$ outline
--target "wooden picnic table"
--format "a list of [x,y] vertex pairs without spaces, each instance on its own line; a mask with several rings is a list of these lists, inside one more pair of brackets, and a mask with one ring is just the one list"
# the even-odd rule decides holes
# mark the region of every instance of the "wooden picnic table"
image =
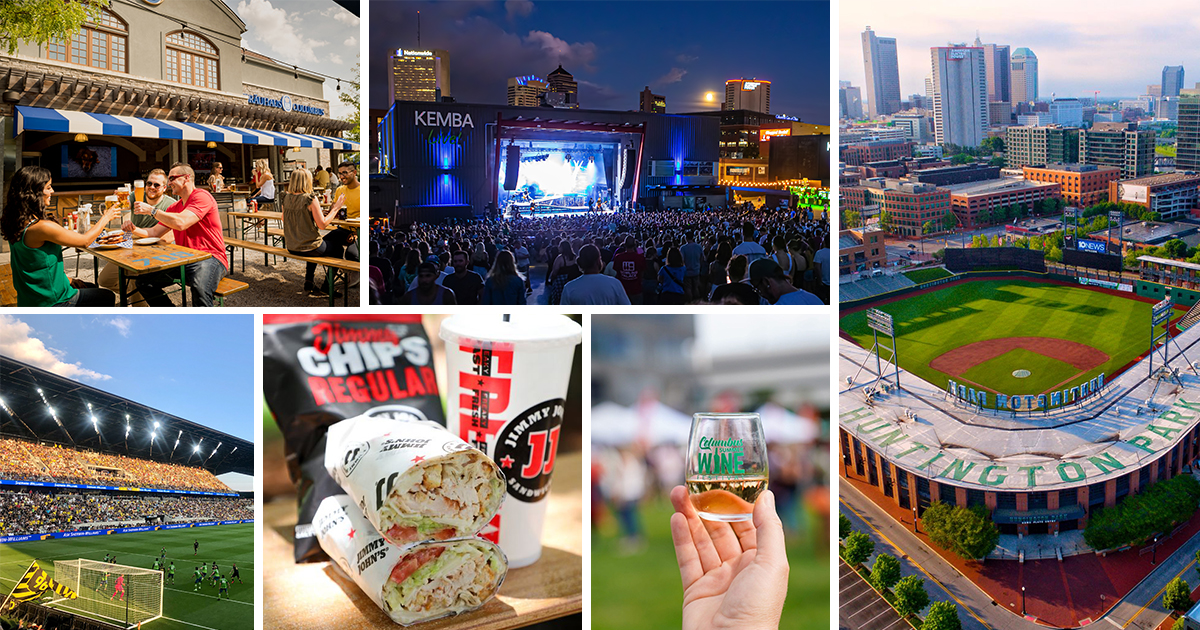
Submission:
[[[420,624],[421,630],[508,630],[582,612],[583,460],[581,452],[560,453],[547,503],[541,557],[530,566],[510,570],[498,594],[479,610]],[[297,521],[295,501],[275,500],[264,505],[263,558],[271,578],[264,585],[264,626],[281,630],[305,630],[323,628],[350,630],[397,627],[356,584],[328,562],[294,564],[292,534]]]
[[109,249],[87,248],[93,255],[94,277],[99,277],[99,259],[118,265],[119,306],[129,306],[125,280],[126,272],[135,276],[174,269],[178,269],[182,288],[182,306],[187,306],[187,290],[185,265],[211,258],[212,254],[170,243],[160,241],[152,245],[139,245],[135,243],[132,248],[115,248]]

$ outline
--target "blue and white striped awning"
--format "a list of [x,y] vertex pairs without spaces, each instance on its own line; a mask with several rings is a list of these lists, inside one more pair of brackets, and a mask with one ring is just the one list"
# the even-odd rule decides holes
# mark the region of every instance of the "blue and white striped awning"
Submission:
[[245,144],[321,148],[348,151],[358,151],[358,143],[345,139],[214,125],[95,113],[88,113],[17,105],[17,135],[27,130],[34,131],[89,134],[99,136],[112,136],[169,139],[232,144]]

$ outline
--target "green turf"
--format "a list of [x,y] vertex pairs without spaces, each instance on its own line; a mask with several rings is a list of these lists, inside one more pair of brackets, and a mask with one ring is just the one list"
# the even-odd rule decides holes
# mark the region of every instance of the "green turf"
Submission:
[[[928,367],[931,360],[952,349],[982,340],[1012,337],[1042,337],[1066,339],[1090,345],[1106,353],[1111,360],[1069,381],[1071,387],[1102,372],[1110,376],[1148,349],[1151,304],[1084,288],[1019,280],[983,280],[962,283],[877,307],[894,317],[900,366],[939,387],[945,387],[951,376]],[[872,337],[864,309],[841,318],[840,326],[865,347],[871,347]],[[1025,384],[1007,390],[1007,384],[988,380],[979,384],[1004,394],[1023,395],[1035,393]],[[1078,371],[1063,362],[1045,377],[1055,383],[1071,378]]]
[[[1039,394],[1049,391],[1059,385],[1064,379],[1062,374],[1073,374],[1079,371],[1068,363],[1022,348],[1018,348],[980,364],[964,372],[965,379],[975,383],[986,383],[1003,393]],[[1023,378],[1013,377],[1012,372],[1020,369],[1029,370],[1030,376]]]
[[931,281],[952,276],[953,274],[944,268],[940,267],[934,267],[903,272],[904,275],[915,283],[920,284]]
[[[630,630],[679,627],[682,601],[682,589],[669,526],[672,509],[666,497],[643,503],[639,516],[646,537],[645,544],[635,551],[624,550],[612,522],[592,534],[592,570],[591,592],[592,628]],[[816,553],[814,548],[819,545],[822,552],[829,548],[828,540],[816,540],[818,531],[823,532],[826,528],[816,526],[817,518],[810,514],[804,521],[811,535],[788,534],[787,549],[790,569],[788,592],[779,628],[825,628],[829,626],[830,568],[828,553]]]
[[[106,553],[115,553],[119,564],[150,568],[164,546],[167,551],[167,558],[176,560],[176,583],[164,582],[163,618],[144,624],[145,630],[251,630],[254,626],[254,524],[239,524],[39,541],[0,545],[0,585],[7,594],[35,557],[53,578],[53,561],[81,558],[102,560]],[[229,576],[231,563],[237,563],[243,585],[233,579],[229,589],[230,599],[218,599],[218,588],[205,581],[199,592],[194,592],[193,570],[201,560],[211,564],[215,559],[223,575]],[[199,555],[193,555],[194,540],[200,540]]]

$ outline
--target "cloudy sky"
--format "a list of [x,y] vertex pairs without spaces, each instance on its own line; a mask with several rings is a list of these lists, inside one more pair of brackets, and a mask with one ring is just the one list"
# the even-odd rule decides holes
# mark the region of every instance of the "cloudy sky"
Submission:
[[254,329],[252,315],[16,315],[0,314],[0,354],[137,402],[247,440],[254,441]]
[[958,0],[926,0],[916,4],[884,0],[842,0],[839,11],[839,40],[840,78],[861,87],[865,80],[860,33],[869,25],[878,36],[897,38],[902,97],[924,92],[924,78],[930,74],[930,47],[974,41],[978,29],[982,42],[1008,44],[1011,50],[1027,46],[1039,57],[1039,92],[1042,96],[1091,97],[1094,90],[1100,90],[1100,98],[1144,95],[1147,85],[1160,83],[1164,65],[1184,65],[1187,88],[1200,81],[1200,13],[1195,0],[1163,0],[1104,8],[1089,0],[1058,0],[1029,4],[965,2]]
[[637,110],[639,94],[647,85],[666,98],[669,114],[716,107],[703,103],[704,92],[716,92],[718,101],[723,100],[725,79],[755,77],[772,81],[771,112],[798,116],[803,122],[829,123],[829,3],[820,1],[782,2],[678,1],[674,2],[494,1],[419,2],[380,0],[371,3],[369,53],[375,70],[369,94],[371,108],[388,108],[385,62],[395,48],[418,48],[416,13],[421,12],[421,49],[444,49],[450,52],[451,93],[459,102],[505,104],[508,77],[533,74],[544,77],[560,64],[580,83],[580,106],[591,109]]
[[[242,37],[243,46],[284,62],[327,75],[348,79],[353,77],[352,67],[357,63],[360,49],[360,29],[359,18],[329,0],[223,0],[245,22],[247,30]],[[326,80],[324,90],[333,118],[340,118],[349,113],[349,108],[339,102],[336,81]]]

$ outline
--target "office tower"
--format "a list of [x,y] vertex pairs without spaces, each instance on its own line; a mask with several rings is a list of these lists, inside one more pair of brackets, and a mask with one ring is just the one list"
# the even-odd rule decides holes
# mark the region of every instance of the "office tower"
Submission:
[[866,77],[866,83],[869,117],[874,118],[899,111],[901,98],[898,69],[898,61],[895,37],[877,37],[868,25],[861,36]]
[[427,50],[421,51],[398,49],[389,58],[388,69],[389,91],[393,100],[438,102],[443,97],[451,96],[448,52],[443,50]]
[[740,78],[726,81],[726,96],[724,110],[737,110],[744,109],[762,113],[770,113],[770,81]]
[[639,111],[653,113],[666,113],[666,104],[664,96],[653,94],[647,85],[644,90],[640,94],[640,100]]
[[507,84],[507,105],[514,106],[537,107],[542,104],[542,100],[548,88],[547,82],[533,75],[522,76],[509,78]]
[[1153,173],[1156,133],[1152,130],[1138,130],[1136,123],[1112,122],[1097,122],[1092,128],[1081,132],[1080,139],[1080,163],[1113,166],[1122,168],[1121,179],[1129,179]]
[[839,105],[841,117],[852,120],[857,120],[863,117],[861,94],[860,89],[849,84],[849,82],[841,82],[845,84],[839,88]]
[[578,85],[571,74],[562,68],[561,64],[547,76],[549,90],[546,94],[546,103],[556,107],[570,108],[575,109],[579,108],[578,95]]
[[1011,57],[1011,89],[1012,103],[1025,103],[1037,100],[1038,96],[1038,61],[1036,56],[1030,49],[1024,47],[1016,49]]
[[935,142],[940,145],[951,144],[973,147],[978,146],[985,139],[989,121],[989,111],[986,80],[986,67],[982,48],[960,46],[931,48],[932,82],[935,94],[933,106]]
[[983,48],[986,69],[988,100],[992,102],[1011,102],[1011,80],[1010,51],[1008,45],[990,44],[982,43],[977,33],[974,46]]
[[1200,171],[1200,84],[1197,88],[1181,90],[1177,107],[1177,115],[1178,123],[1176,139],[1177,143],[1176,166],[1176,171]]
[[1162,72],[1162,96],[1178,96],[1184,85],[1184,68],[1181,64],[1180,66],[1165,66]]
[[898,113],[892,116],[892,122],[897,127],[901,127],[905,129],[905,138],[910,139],[916,143],[924,143],[930,141],[927,118],[924,114],[912,113]]
[[1012,105],[1008,102],[991,101],[989,104],[989,125],[993,127],[1004,127],[1011,124],[1012,116]]
[[1083,107],[1082,102],[1074,98],[1056,98],[1050,104],[1050,110],[1051,122],[1054,124],[1073,127],[1081,127],[1083,124]]
[[1152,84],[1147,86],[1146,94],[1153,97],[1158,98],[1163,96],[1161,83],[1156,85]]
[[1005,131],[1006,166],[1017,168],[1025,166],[1037,166],[1056,163],[1073,163],[1079,161],[1080,131],[1076,129],[1053,126],[1010,126]]

